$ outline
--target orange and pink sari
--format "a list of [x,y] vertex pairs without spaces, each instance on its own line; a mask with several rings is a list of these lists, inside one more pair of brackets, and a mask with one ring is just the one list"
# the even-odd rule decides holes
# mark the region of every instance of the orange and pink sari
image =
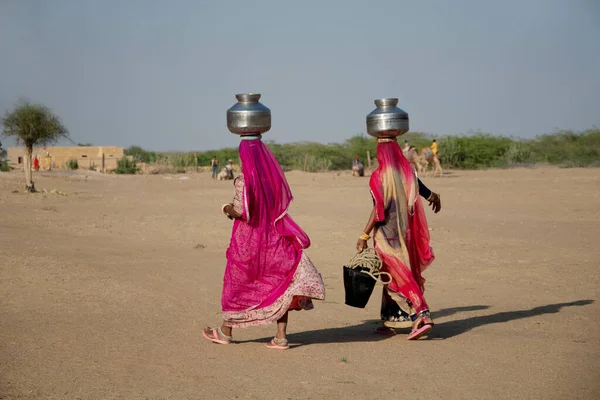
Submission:
[[429,316],[429,307],[423,295],[425,280],[422,275],[423,271],[434,261],[434,255],[430,243],[429,231],[422,201],[419,196],[418,180],[414,169],[402,153],[397,141],[387,140],[380,140],[377,150],[378,167],[371,176],[370,187],[376,213],[376,223],[374,237],[374,246],[383,263],[382,270],[390,274],[393,281],[384,288],[384,307],[386,299],[393,300],[406,314],[413,313]]

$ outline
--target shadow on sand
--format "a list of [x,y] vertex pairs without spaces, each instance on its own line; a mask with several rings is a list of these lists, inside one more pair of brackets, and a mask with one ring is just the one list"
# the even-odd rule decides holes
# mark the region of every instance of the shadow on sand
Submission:
[[473,317],[461,320],[457,320],[441,323],[434,328],[430,337],[434,339],[436,338],[447,339],[462,334],[480,326],[489,325],[497,323],[503,323],[546,314],[558,313],[563,307],[582,306],[593,304],[594,300],[581,300],[573,302],[552,304],[533,308],[528,310],[511,311],[482,316]]
[[[481,326],[512,321],[546,314],[557,313],[564,307],[581,306],[592,304],[594,300],[580,300],[575,302],[551,304],[526,310],[511,311],[439,323],[435,327],[428,339],[447,339],[467,332]],[[368,320],[356,325],[333,328],[328,328],[303,332],[291,333],[288,336],[291,348],[298,347],[297,343],[304,345],[323,343],[373,342],[384,340],[390,336],[374,334],[375,328],[380,325],[380,320]],[[457,313],[490,309],[485,305],[471,306],[442,309],[432,313],[433,319],[451,316]],[[268,342],[272,337],[264,337],[264,338],[238,342],[238,343],[257,342]],[[404,332],[409,330],[400,330]]]

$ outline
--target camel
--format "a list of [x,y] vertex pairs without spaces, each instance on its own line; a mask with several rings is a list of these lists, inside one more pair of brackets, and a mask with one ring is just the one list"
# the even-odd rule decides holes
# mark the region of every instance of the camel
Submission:
[[443,176],[443,172],[439,158],[439,154],[434,154],[430,147],[424,147],[421,151],[422,156],[424,157],[427,162],[425,169],[425,176],[427,176],[429,167],[431,165],[433,171],[433,177],[439,175],[440,177]]
[[217,178],[219,180],[229,180],[233,179],[233,171],[228,169],[229,168],[225,167],[218,173]]
[[222,169],[217,176],[218,181],[219,180],[233,180],[234,178],[234,168],[232,162],[232,160],[229,160],[227,165],[223,168]]
[[419,174],[426,170],[428,163],[425,157],[421,154],[419,152],[417,148],[412,146],[405,152],[403,152],[408,161],[413,164],[418,174]]
[[225,167],[225,169],[227,169],[228,174],[228,178],[226,179],[233,180],[234,178],[234,168],[231,158],[230,160],[229,158],[228,163]]

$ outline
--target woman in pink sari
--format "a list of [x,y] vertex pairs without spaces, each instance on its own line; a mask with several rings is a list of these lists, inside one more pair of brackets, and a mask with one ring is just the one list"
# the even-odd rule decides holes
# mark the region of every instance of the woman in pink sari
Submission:
[[[413,167],[404,156],[395,138],[379,138],[377,148],[377,157],[379,165],[372,175],[370,181],[370,187],[374,205],[371,215],[363,233],[357,243],[357,250],[362,251],[366,248],[372,229],[375,250],[382,261],[382,270],[391,274],[392,280],[384,289],[382,309],[382,318],[395,323],[408,321],[412,322],[412,332],[408,335],[409,340],[417,339],[429,332],[434,324],[424,297],[424,279],[421,273],[434,261],[434,255],[429,243],[429,232],[423,206],[419,195],[426,197],[436,213],[441,209],[440,196],[430,191],[418,179]],[[379,333],[396,333],[392,330],[384,328]],[[409,313],[413,313],[414,321],[410,318]]]
[[221,344],[229,344],[232,340],[232,329],[264,325],[277,321],[277,331],[275,337],[266,346],[270,348],[285,349],[289,348],[286,333],[289,310],[309,310],[313,308],[312,299],[324,300],[325,290],[322,278],[304,251],[310,246],[309,236],[286,214],[293,197],[283,171],[271,151],[262,143],[260,135],[244,135],[239,147],[239,153],[242,169],[241,175],[234,181],[235,193],[233,203],[224,205],[223,211],[226,216],[235,220],[229,247],[226,254],[227,260],[222,295],[223,322],[220,327],[203,329],[203,336],[210,341]]

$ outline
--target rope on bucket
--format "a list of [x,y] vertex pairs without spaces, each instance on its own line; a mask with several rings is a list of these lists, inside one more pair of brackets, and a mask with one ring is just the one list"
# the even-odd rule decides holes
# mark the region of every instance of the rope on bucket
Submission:
[[[354,269],[358,268],[362,268],[364,270],[360,271],[370,276],[375,280],[385,285],[392,282],[392,278],[390,274],[386,272],[380,270],[382,263],[381,259],[380,259],[372,248],[368,248],[358,253],[350,260],[348,267]],[[380,277],[385,274],[389,277],[389,281],[385,282]]]

